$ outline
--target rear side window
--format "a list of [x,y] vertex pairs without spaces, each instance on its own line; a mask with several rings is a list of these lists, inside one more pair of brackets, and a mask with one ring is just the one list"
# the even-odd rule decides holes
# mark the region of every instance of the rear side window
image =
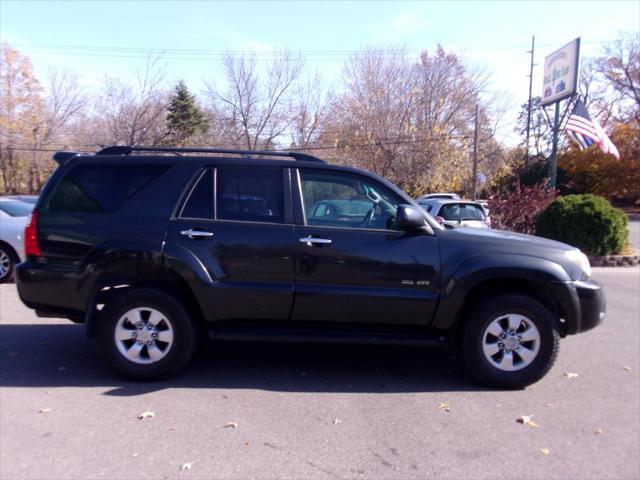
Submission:
[[239,167],[219,167],[217,171],[217,178],[216,201],[218,219],[278,223],[284,223],[283,173],[281,168]]
[[485,218],[484,212],[481,206],[473,204],[445,204],[440,211],[440,215],[446,220],[458,221],[469,220],[474,220],[483,221]]
[[55,189],[48,202],[49,211],[85,212],[90,213],[109,213],[119,210],[125,203],[132,196],[169,169],[171,165],[80,165],[73,168],[63,179]]

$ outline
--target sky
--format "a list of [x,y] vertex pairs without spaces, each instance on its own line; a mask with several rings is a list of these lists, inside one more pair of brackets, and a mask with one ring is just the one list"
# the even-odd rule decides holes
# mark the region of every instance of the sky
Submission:
[[44,79],[49,68],[67,66],[79,74],[88,87],[99,87],[106,73],[127,78],[143,65],[148,53],[160,54],[167,67],[166,81],[169,87],[182,78],[197,95],[205,88],[205,82],[219,80],[221,54],[226,51],[255,52],[259,58],[270,58],[270,52],[284,48],[300,52],[306,57],[308,70],[319,72],[327,83],[339,81],[345,59],[353,52],[368,46],[403,46],[416,58],[422,50],[434,50],[438,44],[462,55],[470,65],[484,69],[490,78],[489,94],[497,94],[511,109],[506,121],[514,120],[520,105],[527,101],[531,37],[536,37],[533,95],[541,94],[543,57],[577,37],[581,37],[581,58],[599,55],[604,44],[616,38],[620,31],[640,33],[640,0],[578,1],[351,1],[347,2],[331,1],[53,1],[0,0],[0,39],[30,57],[39,78]]

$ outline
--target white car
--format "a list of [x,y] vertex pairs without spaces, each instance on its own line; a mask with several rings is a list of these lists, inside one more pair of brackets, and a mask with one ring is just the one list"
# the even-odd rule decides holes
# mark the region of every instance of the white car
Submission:
[[15,265],[24,260],[24,253],[23,238],[25,225],[35,205],[14,199],[0,198],[0,283],[9,282],[12,278]]

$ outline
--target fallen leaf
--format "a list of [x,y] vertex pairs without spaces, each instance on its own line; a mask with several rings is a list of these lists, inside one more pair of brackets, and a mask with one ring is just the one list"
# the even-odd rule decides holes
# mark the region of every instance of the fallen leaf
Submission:
[[140,420],[147,418],[155,418],[155,413],[151,411],[147,410],[139,414],[137,418]]
[[604,432],[602,428],[597,428],[599,429],[596,429],[594,433],[600,435],[602,435]]
[[438,409],[443,409],[447,412],[450,412],[450,407],[448,403],[440,403],[438,407]]
[[548,448],[541,448],[541,453],[545,455],[549,455],[550,451],[550,449]]
[[237,429],[238,427],[238,423],[236,422],[227,422],[229,423],[225,424],[223,428],[230,428]]
[[563,374],[569,378],[575,378],[579,376],[577,373],[567,372]]
[[336,419],[333,420],[333,424],[339,424],[343,422],[341,420],[336,418]]
[[623,369],[626,371],[630,371],[632,370],[631,367],[627,366],[623,366]]
[[47,413],[51,412],[51,409],[49,408],[43,408],[38,411],[38,413]]
[[516,420],[517,422],[528,426],[533,428],[537,428],[540,426],[532,420],[533,416],[534,415],[523,415],[525,416],[518,417]]
[[189,463],[184,463],[180,468],[181,471],[191,470],[194,462],[187,462]]

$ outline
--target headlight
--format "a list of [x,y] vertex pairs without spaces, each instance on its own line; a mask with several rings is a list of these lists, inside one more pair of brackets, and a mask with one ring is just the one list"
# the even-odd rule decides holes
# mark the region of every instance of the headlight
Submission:
[[577,249],[573,249],[565,252],[566,257],[580,268],[585,274],[588,279],[591,275],[591,269],[589,261],[586,255]]

